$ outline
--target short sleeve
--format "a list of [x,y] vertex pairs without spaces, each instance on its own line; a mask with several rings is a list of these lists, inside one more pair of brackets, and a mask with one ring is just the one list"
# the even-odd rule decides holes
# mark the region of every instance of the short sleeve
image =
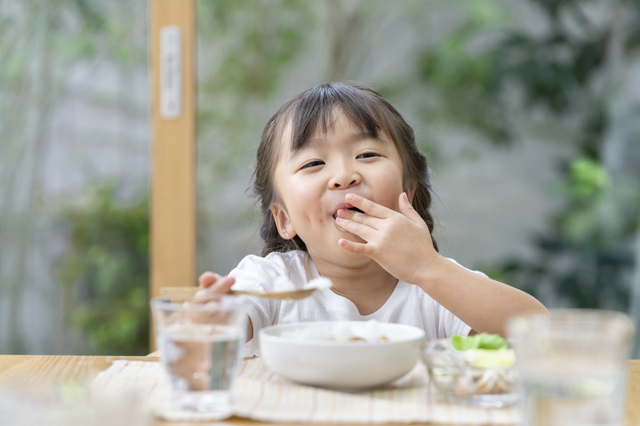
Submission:
[[448,338],[454,334],[458,334],[462,336],[466,336],[470,333],[471,327],[465,323],[452,313],[441,305],[436,303],[436,308],[438,320],[437,322],[438,326],[438,338]]
[[[235,269],[228,274],[236,279],[232,289],[239,290],[261,292],[269,291],[275,279],[284,274],[278,264],[268,259],[253,255],[244,258]],[[257,337],[259,330],[267,326],[274,324],[278,315],[279,305],[280,301],[270,299],[246,296],[249,303],[247,308],[247,312],[252,324],[254,337]]]
[[455,264],[469,271],[482,276],[487,277],[488,277],[486,274],[480,271],[476,270],[472,270],[463,266],[455,260],[451,258],[446,258],[446,259]]

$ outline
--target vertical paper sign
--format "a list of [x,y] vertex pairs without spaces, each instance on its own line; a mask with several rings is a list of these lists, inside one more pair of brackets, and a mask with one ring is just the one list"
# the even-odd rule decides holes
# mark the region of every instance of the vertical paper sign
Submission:
[[162,118],[172,119],[177,118],[181,115],[182,111],[182,38],[180,26],[164,26],[160,32],[160,113]]

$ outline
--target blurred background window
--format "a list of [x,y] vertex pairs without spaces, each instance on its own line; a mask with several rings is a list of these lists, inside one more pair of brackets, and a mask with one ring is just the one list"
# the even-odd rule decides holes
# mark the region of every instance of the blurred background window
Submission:
[[[608,308],[640,314],[640,2],[625,0],[476,0],[472,1],[294,0],[197,0],[198,80],[198,270],[228,273],[245,254],[260,253],[259,212],[247,191],[263,124],[285,100],[307,87],[328,81],[353,80],[375,88],[396,106],[416,132],[417,142],[429,159],[435,191],[436,238],[443,254],[535,295],[548,307]],[[147,195],[148,176],[147,5],[121,1],[60,0],[52,2],[1,0],[0,11],[0,186],[0,352],[144,353],[148,330]]]
[[147,2],[79,0],[0,0],[0,353],[142,353],[148,349],[148,220],[149,146],[147,50]]

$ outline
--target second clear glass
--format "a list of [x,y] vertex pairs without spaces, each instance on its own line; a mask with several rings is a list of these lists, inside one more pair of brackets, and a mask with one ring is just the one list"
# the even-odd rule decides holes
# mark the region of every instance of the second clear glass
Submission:
[[508,325],[508,334],[515,350],[522,384],[523,397],[521,406],[526,426],[565,426],[570,425],[593,426],[618,426],[622,424],[625,396],[627,369],[633,326],[628,316],[620,312],[576,309],[552,311],[552,317],[545,315],[528,315],[512,318]]

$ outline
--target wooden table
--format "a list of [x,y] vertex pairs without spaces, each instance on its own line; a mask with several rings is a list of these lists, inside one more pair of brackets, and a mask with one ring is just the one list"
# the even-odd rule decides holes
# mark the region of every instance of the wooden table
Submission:
[[[20,355],[0,355],[0,387],[7,387],[14,390],[27,391],[31,389],[39,388],[62,378],[74,378],[84,380],[90,380],[100,372],[107,369],[114,360],[158,361],[157,357],[150,356],[144,357],[102,356],[42,356]],[[640,426],[640,360],[632,360],[628,362],[629,374],[626,415],[626,426]],[[223,421],[227,426],[256,426],[262,423],[240,418],[234,418]],[[177,423],[157,421],[156,426],[177,426]],[[189,423],[189,425],[201,425],[204,423]],[[297,426],[293,423],[287,423],[288,426]]]

